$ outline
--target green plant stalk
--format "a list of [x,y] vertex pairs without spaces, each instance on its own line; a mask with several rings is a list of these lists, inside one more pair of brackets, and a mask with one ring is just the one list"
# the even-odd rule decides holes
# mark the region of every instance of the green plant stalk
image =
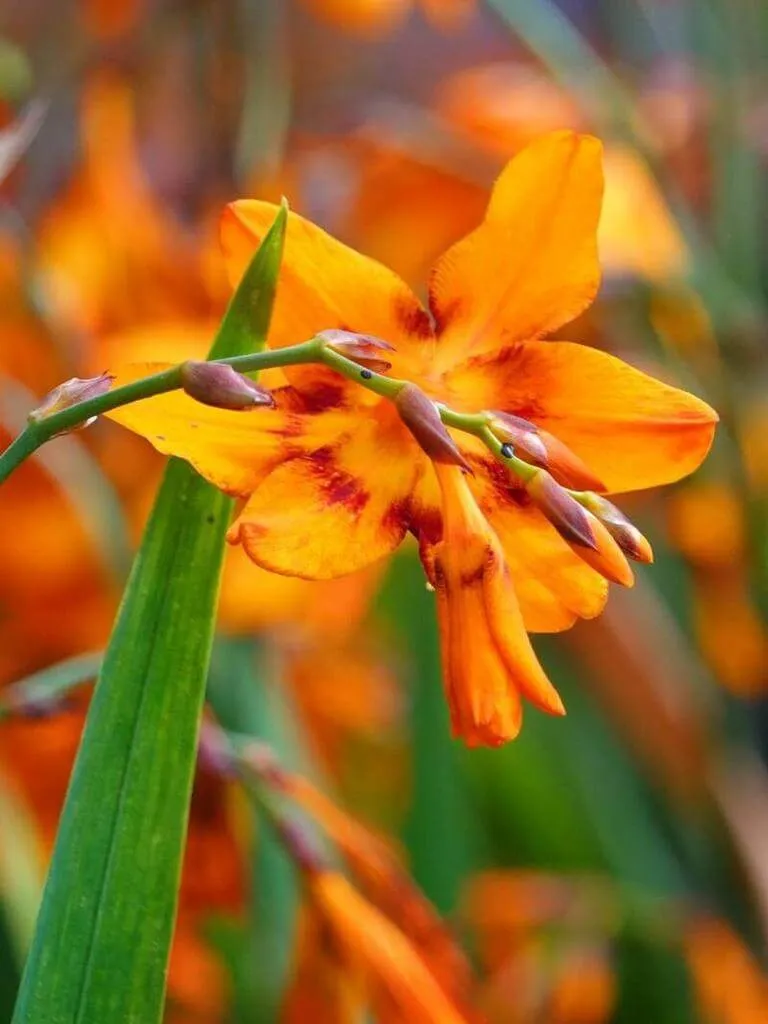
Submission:
[[64,698],[74,689],[97,676],[103,660],[103,655],[99,653],[79,655],[65,660],[13,683],[0,693],[0,722],[15,715],[22,715],[32,713],[44,713],[48,708],[52,712],[56,710],[58,701]]
[[[162,1020],[168,957],[176,914],[182,858],[196,758],[199,724],[212,643],[225,538],[233,501],[202,480],[186,463],[171,459],[135,561],[96,688],[64,808],[30,954],[11,1024],[158,1024]],[[282,210],[246,272],[220,328],[211,355],[220,358],[265,343],[287,218]]]
[[[198,725],[210,649],[230,499],[201,484],[187,464],[173,461],[169,466],[132,573],[91,706],[62,820],[36,931],[13,1021],[90,1024],[103,1021],[147,1023],[161,1018],[167,956],[175,913],[181,859],[158,857],[158,850],[183,847],[196,749]],[[188,572],[178,572],[181,553],[188,559]]]
[[[27,425],[25,429],[0,456],[0,484],[4,481],[22,462],[44,444],[59,434],[76,429],[89,419],[128,404],[182,388],[181,371],[183,363],[158,373],[122,386]],[[313,361],[320,345],[313,339],[308,342],[286,348],[222,358],[211,358],[212,362],[225,363],[244,373],[254,373],[267,368],[280,367]],[[222,333],[226,333],[226,320],[222,325]]]
[[[44,443],[63,431],[74,429],[92,417],[131,403],[182,388],[181,374],[183,363],[161,372],[123,386],[30,424],[0,456],[0,483],[6,479],[15,468]],[[264,369],[319,362],[384,398],[393,399],[408,382],[372,372],[333,350],[321,336],[296,345],[280,349],[239,355],[225,358],[211,358],[212,362],[228,365],[242,374],[252,374]],[[473,413],[460,413],[438,402],[436,407],[445,425],[475,435],[485,442],[497,458],[526,480],[530,474],[530,466],[515,457],[500,455],[501,446],[488,427],[488,416],[485,412]]]

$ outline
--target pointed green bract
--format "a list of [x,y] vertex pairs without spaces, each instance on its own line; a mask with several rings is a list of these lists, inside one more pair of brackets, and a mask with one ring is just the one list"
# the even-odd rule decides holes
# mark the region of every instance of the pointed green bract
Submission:
[[[153,1024],[162,1020],[168,955],[175,921],[179,881],[195,762],[199,722],[214,628],[225,535],[233,502],[202,480],[186,463],[171,459],[130,576],[93,699],[67,797],[35,933],[12,1024]],[[233,297],[211,351],[214,359],[243,353],[264,346],[284,240],[286,212],[281,210]]]

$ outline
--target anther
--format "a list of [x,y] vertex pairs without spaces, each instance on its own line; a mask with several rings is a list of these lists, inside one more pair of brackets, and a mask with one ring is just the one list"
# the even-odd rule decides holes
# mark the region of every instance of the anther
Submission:
[[371,379],[373,375],[371,370],[367,369],[363,369],[360,374],[363,379],[367,380]]

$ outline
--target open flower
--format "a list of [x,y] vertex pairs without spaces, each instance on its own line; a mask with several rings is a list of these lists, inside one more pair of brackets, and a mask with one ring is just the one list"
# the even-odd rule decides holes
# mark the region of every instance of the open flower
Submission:
[[[497,744],[514,736],[519,728],[518,692],[552,711],[561,710],[530,650],[524,631],[557,631],[600,613],[606,598],[608,578],[631,582],[622,552],[598,519],[586,544],[562,533],[521,476],[511,472],[475,436],[452,435],[472,475],[461,483],[456,467],[440,467],[440,484],[431,461],[393,404],[325,367],[299,366],[284,370],[290,385],[276,391],[276,406],[246,415],[197,405],[182,393],[154,397],[110,414],[164,451],[187,459],[214,484],[247,499],[228,537],[267,570],[324,579],[353,571],[394,551],[409,530],[418,538],[427,571],[436,578],[448,693],[456,731],[470,741]],[[592,137],[557,131],[529,146],[501,173],[482,224],[443,255],[430,275],[428,311],[397,275],[343,245],[297,215],[289,215],[285,253],[269,337],[271,348],[294,344],[331,328],[384,338],[391,346],[392,374],[416,384],[429,398],[463,414],[490,410],[526,423],[555,454],[547,466],[556,483],[613,493],[660,485],[683,477],[697,467],[710,447],[717,416],[704,402],[647,376],[605,353],[572,343],[541,340],[584,311],[600,285],[595,237],[602,192],[601,145]],[[270,203],[243,200],[228,207],[223,218],[223,245],[232,279],[237,280],[277,212]]]

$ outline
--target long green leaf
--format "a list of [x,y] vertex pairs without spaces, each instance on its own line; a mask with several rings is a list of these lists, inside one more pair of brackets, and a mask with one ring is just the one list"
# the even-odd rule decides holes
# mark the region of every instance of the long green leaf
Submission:
[[[168,955],[176,912],[180,871],[195,763],[198,728],[212,641],[225,533],[231,512],[231,500],[202,481],[185,463],[171,460],[137,556],[97,685],[65,805],[34,938],[12,1024],[153,1024],[162,1018]],[[217,357],[240,354],[265,340],[282,249],[286,216],[282,210],[235,294],[211,353]]]

